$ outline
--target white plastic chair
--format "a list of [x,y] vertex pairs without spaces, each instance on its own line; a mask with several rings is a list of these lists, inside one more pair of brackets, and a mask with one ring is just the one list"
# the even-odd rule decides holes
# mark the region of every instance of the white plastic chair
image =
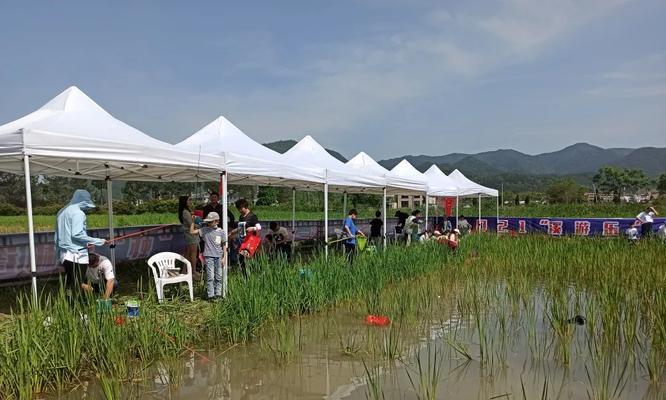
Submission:
[[[168,284],[173,284],[183,282],[188,282],[191,301],[193,301],[193,290],[192,265],[186,258],[179,254],[171,252],[164,252],[153,255],[147,262],[153,273],[158,300],[162,302],[164,298],[164,286]],[[187,274],[170,275],[170,272],[179,271],[175,264],[177,260],[183,262],[187,267]]]

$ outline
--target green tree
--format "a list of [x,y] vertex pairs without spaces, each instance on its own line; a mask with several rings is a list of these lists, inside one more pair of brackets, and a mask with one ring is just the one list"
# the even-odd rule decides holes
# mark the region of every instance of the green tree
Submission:
[[546,195],[550,203],[577,203],[583,201],[584,188],[576,183],[572,178],[566,178],[553,182],[546,190]]
[[615,202],[619,202],[622,196],[628,192],[634,192],[646,187],[649,183],[649,180],[643,171],[639,169],[627,169],[611,166],[603,166],[593,178],[593,182],[598,186],[599,191],[612,194]]
[[666,172],[660,175],[657,182],[657,188],[661,194],[666,194]]
[[269,186],[260,186],[257,195],[256,205],[263,206],[269,206],[274,205],[278,203],[279,196],[279,192],[278,188],[273,187]]

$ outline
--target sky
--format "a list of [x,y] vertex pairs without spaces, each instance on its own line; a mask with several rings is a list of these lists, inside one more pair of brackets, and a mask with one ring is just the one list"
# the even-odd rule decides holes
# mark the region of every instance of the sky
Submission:
[[161,140],[176,144],[222,114],[259,143],[310,136],[350,158],[362,149],[378,160],[408,154],[440,155],[455,152],[474,153],[508,147],[531,154],[553,151],[581,141],[605,147],[666,147],[666,10],[666,1],[588,0],[425,1],[414,0],[190,2],[174,1],[88,1],[16,2],[0,1],[0,125],[31,112],[71,85],[77,86],[117,118]]

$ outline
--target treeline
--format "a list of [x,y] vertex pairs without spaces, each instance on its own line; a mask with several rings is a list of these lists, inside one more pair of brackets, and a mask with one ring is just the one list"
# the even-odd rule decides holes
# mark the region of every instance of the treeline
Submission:
[[[124,182],[118,181],[113,183],[113,206],[115,214],[177,213],[178,197],[182,195],[192,195],[196,207],[203,207],[210,193],[219,191],[219,183],[213,182],[188,183]],[[87,189],[98,207],[91,213],[107,213],[107,191],[105,182],[56,177],[33,177],[31,186],[33,202],[33,215],[55,215],[59,209],[69,202],[72,194],[76,189]],[[291,207],[292,197],[292,189],[260,186],[229,185],[229,197],[231,201],[240,198],[250,199],[257,206]],[[0,215],[25,215],[26,209],[24,177],[0,172]],[[323,195],[321,191],[304,192],[296,191],[296,208],[301,211],[318,211],[323,209]],[[348,194],[348,207],[381,207],[382,196],[363,194]],[[332,209],[342,209],[343,195],[338,193],[330,193],[328,206]]]

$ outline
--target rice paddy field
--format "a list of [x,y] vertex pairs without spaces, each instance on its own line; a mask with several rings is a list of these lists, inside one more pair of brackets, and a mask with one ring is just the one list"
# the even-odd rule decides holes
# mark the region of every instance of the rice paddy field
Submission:
[[[144,265],[127,266],[117,274],[136,275],[136,283],[126,280],[112,311],[96,310],[96,302],[71,304],[52,284],[43,290],[40,305],[22,299],[0,322],[0,391],[4,398],[151,398],[436,399],[663,399],[666,395],[666,244],[649,240],[633,245],[619,239],[531,236],[515,237],[484,235],[465,236],[456,254],[436,244],[388,248],[385,252],[361,254],[351,267],[339,255],[319,256],[289,264],[281,260],[255,259],[248,281],[232,272],[228,298],[214,303],[185,300],[185,290],[171,289],[165,302],[158,305]],[[141,302],[139,318],[127,318],[122,303],[128,296]],[[381,327],[367,324],[367,315],[387,316],[391,323]],[[203,295],[203,285],[197,284],[197,296]]]

